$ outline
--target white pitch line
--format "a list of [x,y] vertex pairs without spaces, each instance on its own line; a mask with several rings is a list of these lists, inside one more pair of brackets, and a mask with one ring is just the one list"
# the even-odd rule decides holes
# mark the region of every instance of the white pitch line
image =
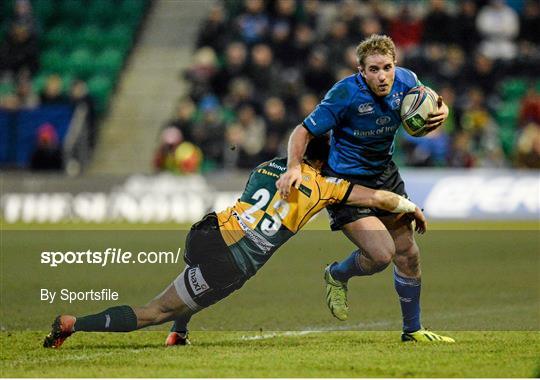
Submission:
[[[296,331],[287,331],[262,334],[251,336],[242,336],[239,340],[260,340],[269,339],[277,337],[295,337],[310,334],[317,334],[335,331],[368,331],[373,328],[389,327],[396,323],[396,320],[392,321],[388,320],[379,321],[366,323],[360,323],[353,325],[340,325],[324,326],[304,327],[304,329]],[[450,320],[459,317],[468,316],[475,317],[481,315],[490,314],[496,311],[501,312],[501,308],[486,308],[478,310],[471,310],[463,312],[432,313],[427,317],[431,319]],[[512,307],[505,307],[510,311],[515,311],[516,305],[509,305]],[[522,309],[529,309],[529,306],[522,307]]]

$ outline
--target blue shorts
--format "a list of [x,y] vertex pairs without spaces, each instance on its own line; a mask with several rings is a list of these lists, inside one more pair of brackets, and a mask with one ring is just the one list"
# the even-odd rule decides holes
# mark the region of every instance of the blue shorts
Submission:
[[[342,178],[354,184],[362,185],[369,188],[387,190],[408,198],[404,183],[394,162],[390,161],[382,174],[373,176],[349,176],[340,174],[335,172],[328,166],[323,167],[322,172],[323,176]],[[340,204],[326,207],[330,217],[330,226],[333,231],[340,230],[345,225],[365,217],[372,216],[386,216],[391,214],[390,212],[372,208],[362,208]]]

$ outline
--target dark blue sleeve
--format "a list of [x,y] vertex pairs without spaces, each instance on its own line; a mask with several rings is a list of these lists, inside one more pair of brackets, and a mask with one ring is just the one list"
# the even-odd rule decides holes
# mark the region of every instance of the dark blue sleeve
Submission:
[[303,125],[307,128],[310,133],[316,136],[321,135],[331,130],[338,125],[346,111],[351,97],[350,91],[345,82],[339,82],[332,87],[323,100],[309,116],[303,121]]

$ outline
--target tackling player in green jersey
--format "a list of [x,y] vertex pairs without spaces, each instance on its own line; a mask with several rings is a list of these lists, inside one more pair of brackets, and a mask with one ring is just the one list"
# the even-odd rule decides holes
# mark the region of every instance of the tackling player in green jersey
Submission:
[[[69,315],[59,315],[53,323],[51,331],[44,341],[44,346],[58,348],[72,333],[83,331],[126,332],[171,321],[185,325],[192,315],[226,297],[239,288],[262,267],[275,251],[297,232],[316,214],[328,205],[341,203],[367,207],[374,207],[395,213],[405,213],[416,221],[416,230],[420,233],[425,232],[427,223],[421,210],[405,198],[385,190],[374,190],[358,185],[353,185],[346,180],[321,176],[320,169],[328,154],[328,140],[324,137],[311,140],[306,153],[306,160],[300,165],[304,181],[300,187],[292,191],[287,200],[281,198],[275,184],[280,175],[286,171],[286,158],[277,158],[260,165],[252,171],[243,193],[235,205],[218,213],[210,213],[192,227],[186,239],[184,257],[187,265],[181,274],[159,295],[145,306],[133,307],[127,305],[112,307],[97,314],[80,317]],[[188,344],[187,336],[175,331],[167,339],[167,345]]]

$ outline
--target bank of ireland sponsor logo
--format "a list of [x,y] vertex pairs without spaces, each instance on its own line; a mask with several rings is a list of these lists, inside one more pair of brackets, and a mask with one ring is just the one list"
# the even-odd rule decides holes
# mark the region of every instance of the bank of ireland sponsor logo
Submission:
[[358,112],[360,115],[369,114],[374,112],[374,108],[372,103],[363,103],[358,106]]
[[377,125],[382,126],[387,124],[391,121],[391,117],[387,116],[382,116],[376,119],[376,123]]
[[199,267],[193,267],[188,270],[188,275],[189,283],[193,291],[195,296],[200,294],[210,289],[209,285],[206,282],[203,277]]

